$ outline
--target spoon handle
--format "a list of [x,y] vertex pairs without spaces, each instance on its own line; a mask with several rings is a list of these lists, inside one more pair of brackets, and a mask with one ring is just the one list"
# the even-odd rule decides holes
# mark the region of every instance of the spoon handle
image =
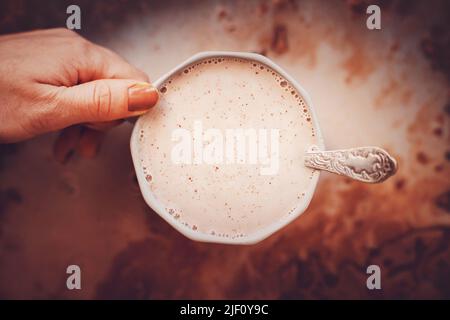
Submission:
[[317,146],[312,146],[305,154],[304,162],[305,166],[315,169],[325,170],[336,174],[343,175],[356,180],[369,183],[377,183],[382,182],[394,174],[397,169],[397,161],[383,149],[376,147],[362,147],[340,150],[323,151],[319,150]]

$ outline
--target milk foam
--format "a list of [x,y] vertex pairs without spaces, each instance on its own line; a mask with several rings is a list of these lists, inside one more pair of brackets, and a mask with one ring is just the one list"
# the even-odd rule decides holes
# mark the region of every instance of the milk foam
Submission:
[[[292,213],[301,205],[310,186],[314,171],[303,165],[304,152],[312,145],[318,143],[308,106],[299,92],[285,79],[269,67],[253,61],[237,58],[223,57],[206,59],[188,67],[173,76],[160,86],[161,97],[158,105],[145,114],[138,123],[139,137],[138,153],[142,170],[147,182],[147,186],[172,218],[181,226],[202,233],[220,237],[233,238],[246,237],[279,221]],[[179,128],[192,130],[197,120],[206,128],[213,128],[223,132],[231,128],[279,130],[279,156],[278,171],[272,175],[262,175],[258,166],[248,163],[229,163],[213,164],[192,162],[187,164],[172,161],[171,156],[175,143],[172,139],[173,132]]]

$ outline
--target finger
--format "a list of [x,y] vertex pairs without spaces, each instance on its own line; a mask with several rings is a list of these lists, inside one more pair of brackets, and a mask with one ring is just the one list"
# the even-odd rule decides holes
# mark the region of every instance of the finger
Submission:
[[82,133],[83,128],[80,126],[73,126],[66,128],[60,133],[55,142],[53,146],[53,153],[54,157],[58,162],[63,164],[67,163],[74,154]]
[[77,153],[81,156],[85,158],[90,158],[88,159],[94,158],[97,154],[100,148],[102,142],[106,133],[101,131],[95,130],[88,128],[84,128],[80,139],[76,148]]
[[147,74],[130,64],[123,58],[114,52],[108,49],[103,47],[99,47],[101,52],[103,52],[103,62],[109,62],[104,64],[104,76],[101,76],[101,78],[127,79],[132,79],[139,80],[143,82],[151,82]]
[[133,66],[117,54],[106,48],[90,43],[87,47],[88,49],[85,55],[85,59],[80,60],[80,64],[78,68],[79,79],[81,83],[102,79],[132,79],[144,82],[150,82],[149,77],[142,71]]
[[54,112],[55,121],[61,128],[76,123],[108,121],[141,115],[157,103],[159,96],[157,89],[147,83],[137,83],[131,80],[120,80],[111,79],[107,80],[98,80],[71,87],[59,87],[54,89],[58,91],[56,95],[56,106]]

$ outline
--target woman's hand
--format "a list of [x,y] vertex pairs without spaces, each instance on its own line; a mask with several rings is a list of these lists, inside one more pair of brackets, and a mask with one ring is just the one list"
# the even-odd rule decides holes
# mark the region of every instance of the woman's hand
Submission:
[[[0,38],[0,142],[15,142],[47,132],[57,130],[77,124],[86,124],[89,128],[104,129],[118,123],[120,119],[140,115],[157,103],[158,91],[148,83],[148,77],[142,72],[108,49],[96,45],[66,29],[51,29],[43,31],[38,31],[2,36]],[[90,129],[77,129],[78,140],[82,138],[83,130],[90,133]],[[95,137],[95,132],[88,135]]]

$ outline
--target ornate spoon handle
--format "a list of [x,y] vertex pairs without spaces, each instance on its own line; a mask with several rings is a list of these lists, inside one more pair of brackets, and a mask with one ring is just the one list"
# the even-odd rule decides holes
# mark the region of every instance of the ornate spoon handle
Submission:
[[395,173],[397,169],[397,161],[392,157],[383,149],[376,147],[363,147],[341,150],[323,151],[319,150],[316,146],[312,146],[305,154],[305,158],[304,162],[307,167],[323,170],[342,175],[364,182],[371,183],[378,183],[384,181]]

